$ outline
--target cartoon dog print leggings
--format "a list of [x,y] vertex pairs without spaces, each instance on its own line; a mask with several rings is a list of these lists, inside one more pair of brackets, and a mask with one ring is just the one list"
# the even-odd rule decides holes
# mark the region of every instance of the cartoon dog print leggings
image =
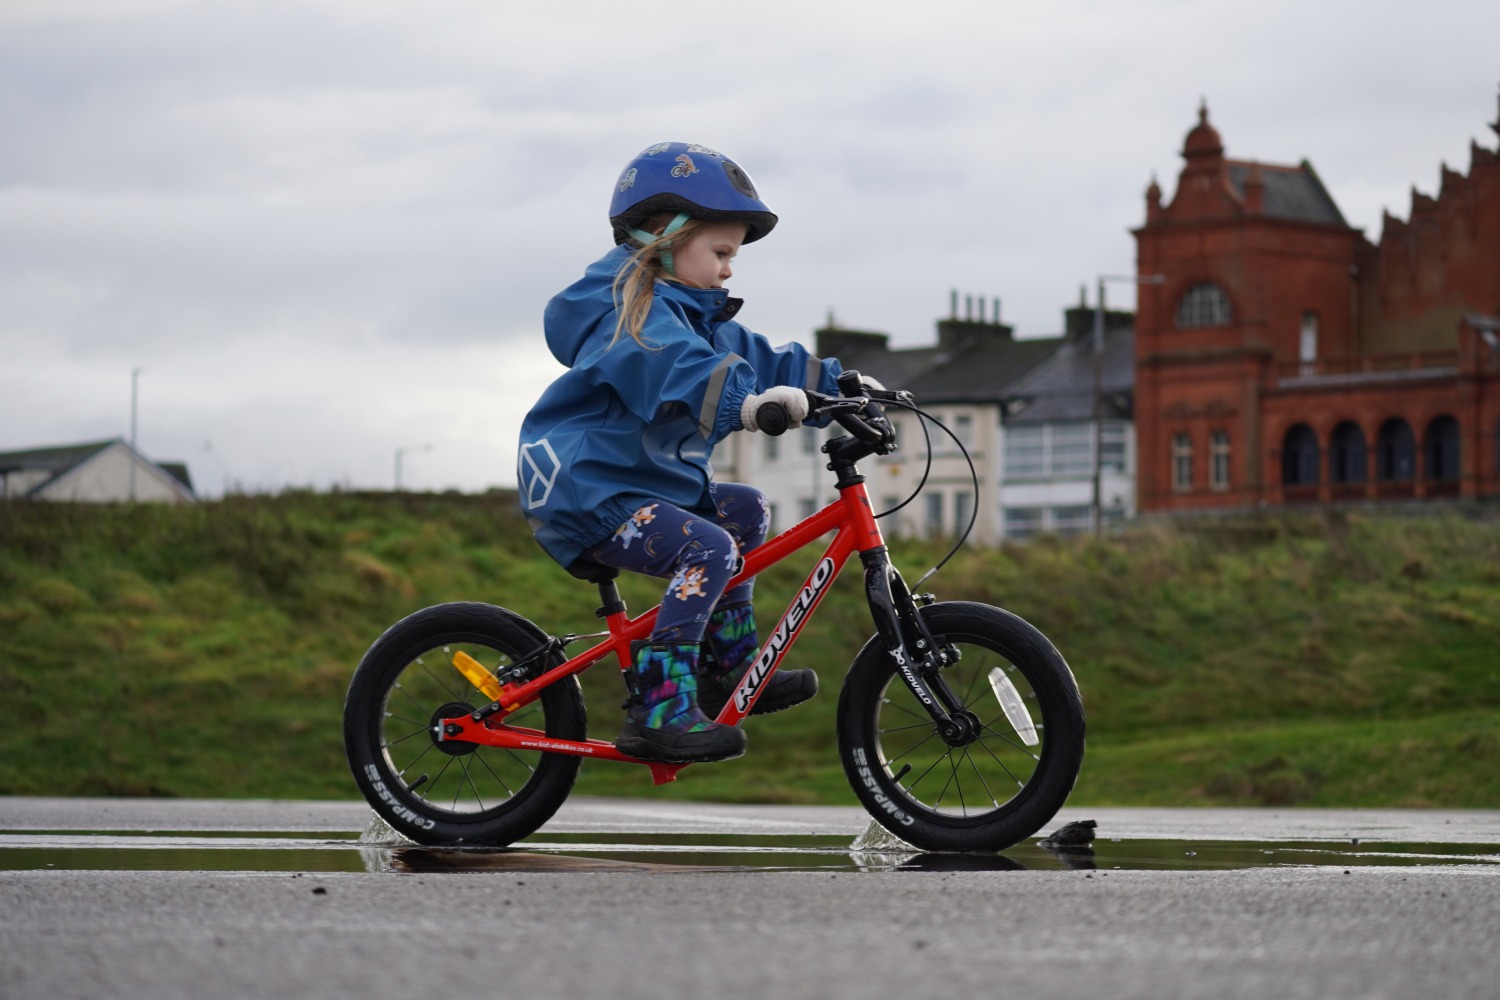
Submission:
[[738,568],[741,553],[752,550],[764,541],[769,525],[769,511],[763,495],[751,486],[716,482],[709,487],[713,511],[690,512],[661,500],[647,500],[606,542],[584,553],[588,559],[614,567],[670,580],[651,638],[652,642],[701,642],[709,617],[722,595],[726,604],[750,601],[754,580],[739,585],[725,595],[725,587]]

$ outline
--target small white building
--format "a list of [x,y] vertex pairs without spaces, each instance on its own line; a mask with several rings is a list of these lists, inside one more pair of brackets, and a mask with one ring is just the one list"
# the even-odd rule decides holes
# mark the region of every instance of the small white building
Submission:
[[156,463],[142,456],[121,438],[86,444],[48,447],[0,453],[0,499],[26,499],[66,502],[147,502],[192,503],[197,501],[186,466],[180,463]]

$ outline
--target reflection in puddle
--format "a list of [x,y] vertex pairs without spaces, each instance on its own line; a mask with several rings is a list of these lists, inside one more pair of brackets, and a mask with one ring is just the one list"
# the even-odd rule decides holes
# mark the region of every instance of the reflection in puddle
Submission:
[[1235,842],[1113,839],[1105,832],[1091,843],[1028,842],[1000,854],[934,854],[921,852],[887,834],[868,831],[851,843],[849,836],[797,835],[543,833],[508,850],[421,847],[383,836],[307,838],[297,834],[206,836],[121,831],[105,834],[61,832],[0,833],[0,870],[62,870],[412,873],[547,872],[667,872],[794,871],[859,872],[1065,871],[1078,869],[1180,871],[1327,866],[1500,865],[1500,845],[1362,843],[1352,842]]
[[615,849],[602,856],[577,853],[577,847],[563,851],[455,849],[409,847],[390,849],[384,862],[366,848],[366,858],[376,863],[374,869],[405,873],[513,871],[625,871],[634,872],[787,871],[1012,871],[1026,868],[1020,862],[1001,854],[942,854],[920,853],[899,854],[853,853],[846,847],[841,851],[810,849],[794,852],[739,851],[709,852],[686,847],[657,854]]

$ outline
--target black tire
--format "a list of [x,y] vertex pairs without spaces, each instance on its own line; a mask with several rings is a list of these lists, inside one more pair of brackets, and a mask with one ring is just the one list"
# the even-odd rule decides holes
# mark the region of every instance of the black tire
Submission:
[[[970,742],[951,747],[896,670],[893,660],[874,639],[860,651],[845,681],[838,708],[838,738],[845,771],[862,804],[880,824],[905,842],[928,851],[997,851],[1016,844],[1039,830],[1063,806],[1080,770],[1084,748],[1084,713],[1078,689],[1066,662],[1044,635],[1014,614],[986,605],[951,601],[924,607],[921,614],[936,639],[956,649],[960,658],[940,674],[962,706],[975,713],[981,725]],[[1010,723],[998,697],[1006,682],[993,689],[988,674],[998,667],[1032,720],[1036,745],[1027,745],[1022,734],[1026,723]]]
[[[538,649],[547,637],[529,621],[503,609],[475,602],[437,605],[412,614],[386,631],[365,654],[350,683],[344,710],[344,745],[356,784],[375,811],[397,831],[419,843],[503,846],[530,835],[555,814],[572,788],[581,759],[565,754],[523,751],[432,739],[432,722],[438,718],[455,716],[489,703],[451,664],[452,652],[462,649],[492,671]],[[584,740],[587,714],[576,677],[551,684],[536,701],[507,717],[505,723],[545,731],[549,737]]]

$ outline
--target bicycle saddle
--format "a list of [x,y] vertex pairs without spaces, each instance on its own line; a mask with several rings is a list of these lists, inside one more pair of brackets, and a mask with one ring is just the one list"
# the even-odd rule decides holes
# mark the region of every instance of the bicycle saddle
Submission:
[[619,576],[619,569],[595,562],[583,557],[581,557],[566,567],[566,571],[576,578],[597,584],[610,582]]

